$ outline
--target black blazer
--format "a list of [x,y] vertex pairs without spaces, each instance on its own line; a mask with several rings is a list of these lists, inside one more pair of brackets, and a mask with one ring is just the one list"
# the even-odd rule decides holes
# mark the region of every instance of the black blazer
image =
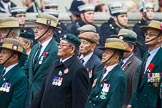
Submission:
[[[88,97],[89,89],[89,80],[87,72],[83,65],[80,62],[77,57],[78,56],[73,56],[63,63],[60,64],[59,61],[61,60],[58,60],[54,62],[49,70],[49,73],[45,83],[44,84],[42,88],[40,93],[37,96],[32,103],[31,108],[84,108],[85,103]],[[62,79],[61,83],[58,84],[58,82]]]

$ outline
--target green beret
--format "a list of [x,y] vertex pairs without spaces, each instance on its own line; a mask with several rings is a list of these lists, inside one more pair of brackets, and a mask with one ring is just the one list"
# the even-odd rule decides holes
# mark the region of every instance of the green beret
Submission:
[[74,45],[76,46],[74,47],[79,47],[80,45],[80,41],[78,37],[72,34],[64,34],[63,36],[62,34],[61,40],[65,40]]
[[30,32],[20,32],[20,36],[19,37],[25,38],[30,40],[34,40],[34,34]]

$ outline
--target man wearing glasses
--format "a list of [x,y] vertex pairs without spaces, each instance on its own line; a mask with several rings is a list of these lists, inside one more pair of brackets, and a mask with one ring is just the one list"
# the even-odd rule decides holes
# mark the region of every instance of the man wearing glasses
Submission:
[[162,72],[162,67],[161,69],[162,63],[162,56],[161,58],[162,52],[161,44],[162,42],[162,29],[161,22],[157,21],[151,21],[149,25],[141,27],[142,31],[145,32],[145,44],[147,45],[148,49],[147,53],[146,51],[142,60],[142,65],[141,63],[140,69],[138,75],[137,86],[133,95],[131,99],[130,104],[127,108],[160,108],[162,107],[160,104],[160,89],[159,91],[160,85],[160,80]]
[[53,38],[53,34],[58,22],[57,18],[51,15],[39,13],[41,14],[38,14],[35,24],[36,23],[34,28],[35,38],[38,42],[36,45],[34,45],[32,49],[28,59],[26,60],[24,68],[29,79],[29,89],[28,100],[27,104],[31,105],[30,104],[32,100],[40,89],[49,71],[48,70],[49,67],[51,63],[52,62],[58,58],[57,54],[58,48],[56,41]]
[[80,43],[80,41],[78,37],[74,35],[70,34],[67,34],[63,35],[58,47],[58,51],[57,55],[61,58],[57,60],[50,66],[49,73],[45,83],[44,83],[40,93],[34,100],[30,108],[84,108],[85,103],[88,97],[89,89],[89,80],[88,73],[84,67],[80,62],[77,56],[77,51],[79,47]]

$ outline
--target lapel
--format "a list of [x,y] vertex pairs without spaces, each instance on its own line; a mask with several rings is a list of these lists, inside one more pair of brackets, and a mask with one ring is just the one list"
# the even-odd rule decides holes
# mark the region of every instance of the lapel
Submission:
[[[150,63],[152,63],[156,66],[155,67],[154,69],[158,67],[157,64],[158,66],[158,62],[160,55],[161,57],[162,52],[162,48],[160,48],[157,53],[156,53],[154,57]],[[147,75],[148,72],[146,70],[146,73],[145,73],[141,83],[140,82],[139,91],[147,81],[148,78]],[[141,72],[142,67],[140,70],[140,74]],[[142,62],[142,64],[141,67],[143,64]]]
[[0,79],[0,86],[5,82],[7,82],[13,75],[19,67],[17,64],[15,67],[14,67],[10,70],[2,77]]
[[125,73],[126,71],[131,64],[135,55],[132,55],[122,67],[122,69]]
[[[34,66],[34,71],[36,71],[36,69],[40,66],[42,65],[40,64],[39,63],[39,62],[41,58],[42,57],[44,52],[48,52],[49,53],[54,50],[51,49],[51,46],[56,45],[56,43],[53,38],[52,38],[48,45],[46,47],[42,54],[39,58],[39,59]],[[42,62],[45,62],[45,58],[43,58]],[[48,57],[48,56],[47,55],[47,57]]]
[[92,67],[92,60],[94,57],[93,53],[92,55],[85,65],[85,67],[91,69]]
[[0,0],[0,7],[4,9],[5,9],[2,3],[1,2]]
[[[115,71],[118,69],[120,69],[120,66],[118,65],[114,67],[102,81],[101,80],[103,76],[103,75],[104,74],[100,74],[100,76],[97,82],[97,86],[95,86],[94,91],[93,89],[94,93],[93,92],[91,96],[93,97],[93,95],[100,94],[98,93],[102,90],[103,84],[105,82],[103,82],[105,79],[108,84],[109,82],[112,78],[111,78],[115,73],[116,75]],[[104,70],[102,70],[102,73],[103,73]],[[101,85],[102,85],[102,86],[101,87]]]

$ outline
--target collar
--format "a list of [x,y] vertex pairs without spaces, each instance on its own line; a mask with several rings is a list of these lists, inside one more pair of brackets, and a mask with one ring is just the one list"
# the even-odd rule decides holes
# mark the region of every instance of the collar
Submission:
[[3,76],[7,74],[11,69],[17,65],[18,65],[18,63],[14,63],[16,64],[13,64],[9,66],[6,68],[4,69],[6,70]]
[[82,57],[84,61],[83,65],[85,65],[91,57],[93,54],[93,52],[90,53],[84,57],[83,56],[83,55],[80,56],[80,60]]
[[132,54],[122,60],[124,64],[123,65],[129,60],[129,58],[133,56],[133,52]]
[[41,55],[42,55],[43,52],[49,43],[52,39],[52,37],[50,38],[40,45],[42,45],[42,47],[40,53],[39,57]]
[[106,68],[106,71],[103,76],[102,79],[103,80],[114,67],[118,65],[118,63],[115,64],[104,68]]
[[11,6],[11,2],[6,3],[1,0],[1,2],[4,7],[6,12],[9,13],[8,6],[10,7]]
[[149,56],[151,56],[155,55],[158,51],[160,48],[161,47],[159,47],[154,49],[150,51],[147,52],[151,55]]
[[60,59],[60,62],[64,62],[63,63],[68,60],[68,59],[72,57],[73,56],[70,56],[64,59],[65,60]]

